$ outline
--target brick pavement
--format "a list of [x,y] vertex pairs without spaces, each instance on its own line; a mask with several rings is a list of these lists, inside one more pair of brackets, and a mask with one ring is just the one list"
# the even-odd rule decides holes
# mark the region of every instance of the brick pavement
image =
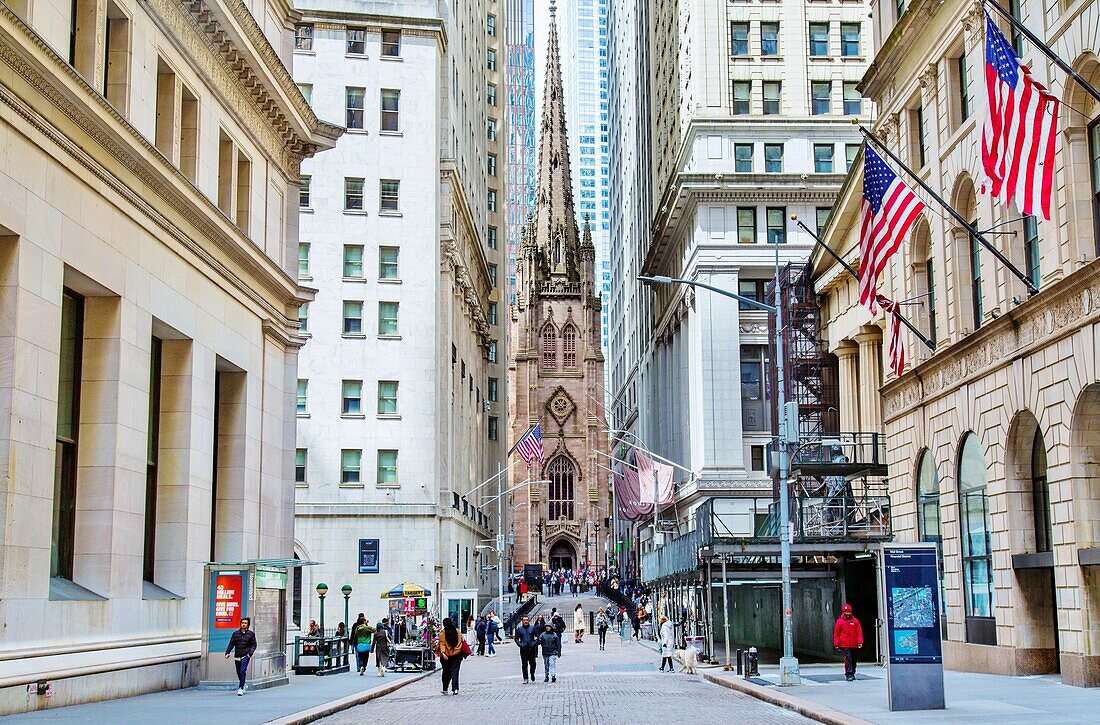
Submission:
[[650,649],[609,635],[607,650],[599,652],[596,637],[590,635],[579,645],[568,639],[558,666],[558,683],[542,684],[543,664],[539,659],[538,682],[523,685],[517,648],[508,641],[499,647],[497,658],[470,658],[463,663],[459,696],[440,695],[440,673],[371,702],[322,720],[327,724],[417,722],[568,723],[578,725],[666,725],[670,723],[751,721],[755,725],[808,723],[803,717],[745,695],[705,682],[700,675],[668,674],[657,671],[659,659]]

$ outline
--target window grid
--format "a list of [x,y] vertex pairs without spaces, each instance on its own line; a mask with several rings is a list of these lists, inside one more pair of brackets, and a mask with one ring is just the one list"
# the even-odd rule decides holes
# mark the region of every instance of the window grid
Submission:
[[348,129],[361,130],[364,128],[364,111],[365,89],[360,87],[346,87],[346,113],[345,124]]
[[361,335],[363,332],[362,322],[363,306],[363,301],[343,301],[343,334],[348,335]]
[[378,309],[378,335],[398,335],[398,313],[399,303],[391,301],[380,301]]
[[381,36],[381,56],[395,58],[400,56],[401,32],[396,30],[383,30]]
[[398,412],[398,395],[399,381],[378,381],[378,388],[377,411],[378,415],[396,415]]
[[376,481],[378,485],[398,485],[398,480],[397,469],[398,451],[390,449],[379,449],[377,452],[377,466]]
[[380,91],[381,105],[380,131],[389,132],[397,133],[400,129],[399,118],[400,90],[394,89],[383,89]]
[[398,180],[386,179],[380,180],[380,212],[388,212],[395,213],[399,211],[399,195],[400,183]]
[[344,207],[346,211],[363,211],[363,200],[364,178],[359,178],[345,177],[345,194]]
[[399,278],[399,247],[391,246],[383,246],[379,248],[379,279],[395,280]]
[[738,243],[756,243],[756,209],[752,207],[737,209],[737,221]]
[[364,245],[344,245],[343,250],[343,264],[342,277],[349,279],[359,279],[363,278],[363,263]]
[[542,351],[542,368],[546,370],[556,370],[558,366],[557,361],[557,346],[556,333],[552,326],[548,324],[543,330],[541,347]]
[[357,485],[361,483],[361,467],[362,451],[358,449],[341,449],[341,484],[346,485]]
[[365,55],[365,45],[366,31],[362,28],[348,28],[346,32],[346,53],[350,55]]
[[768,243],[773,244],[784,244],[786,241],[786,210],[782,207],[769,207],[766,211],[767,235]]
[[341,410],[342,415],[362,415],[362,380],[342,380],[341,397],[342,399]]
[[562,336],[563,364],[565,368],[572,369],[576,368],[577,363],[576,352],[576,328],[570,324],[565,327],[562,332]]

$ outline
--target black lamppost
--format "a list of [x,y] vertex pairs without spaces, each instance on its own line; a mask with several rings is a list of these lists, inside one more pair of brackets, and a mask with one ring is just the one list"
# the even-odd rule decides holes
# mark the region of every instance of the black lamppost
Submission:
[[344,622],[346,626],[350,626],[348,618],[349,616],[349,602],[353,589],[350,584],[344,584],[341,590],[345,600],[345,613]]
[[320,600],[320,624],[321,636],[324,637],[325,630],[324,615],[324,610],[325,598],[329,589],[327,585],[322,582],[315,587]]

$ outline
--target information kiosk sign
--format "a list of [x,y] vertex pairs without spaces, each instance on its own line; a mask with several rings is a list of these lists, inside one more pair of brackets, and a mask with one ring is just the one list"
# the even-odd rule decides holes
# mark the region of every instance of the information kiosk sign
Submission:
[[915,544],[887,544],[883,546],[882,572],[889,659],[888,677],[889,703],[891,711],[944,709],[942,652],[937,551],[934,543]]

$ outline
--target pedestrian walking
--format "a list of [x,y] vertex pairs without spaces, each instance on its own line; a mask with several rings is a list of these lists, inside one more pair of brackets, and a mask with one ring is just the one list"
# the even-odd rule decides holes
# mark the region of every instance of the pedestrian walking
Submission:
[[605,650],[606,636],[609,625],[608,618],[605,611],[601,611],[597,618],[596,626],[599,639],[599,648],[601,651]]
[[[476,625],[475,618],[468,612],[464,612],[460,631],[471,648],[476,644]],[[456,622],[456,626],[459,624]]]
[[477,656],[484,656],[486,652],[486,629],[487,623],[484,616],[480,616],[474,626],[477,648]]
[[522,675],[524,684],[535,681],[540,630],[536,625],[532,625],[528,616],[524,616],[514,632],[513,639],[520,651]]
[[450,686],[452,694],[459,694],[459,677],[462,660],[469,653],[469,643],[462,638],[453,621],[449,618],[445,618],[442,623],[443,629],[433,648],[440,657],[442,668],[442,694],[446,695]]
[[495,657],[496,653],[494,644],[497,638],[499,626],[493,613],[491,611],[487,620],[486,619],[485,631],[488,647],[488,657]]
[[563,637],[567,627],[564,619],[556,610],[552,617],[551,622],[559,639],[559,649],[558,656],[562,656],[563,646]]
[[370,626],[368,621],[362,612],[358,614],[357,622],[352,630],[351,639],[354,644],[356,656],[357,668],[360,676],[364,676],[369,659],[374,632],[374,628]]
[[544,682],[556,682],[556,671],[557,661],[561,654],[561,639],[558,633],[551,624],[548,623],[539,637],[539,644],[542,650],[545,670],[544,678]]
[[636,610],[630,617],[633,632],[632,639],[640,639],[640,632],[641,620]]
[[582,605],[578,603],[574,609],[573,618],[573,626],[575,637],[575,643],[581,643],[586,630],[586,627]]
[[863,645],[863,636],[861,624],[854,615],[850,604],[846,603],[842,605],[841,615],[834,624],[833,637],[833,644],[836,651],[843,653],[845,677],[847,681],[854,681],[856,669],[856,650],[861,649]]
[[661,654],[662,658],[660,668],[663,672],[667,661],[668,671],[670,672],[674,671],[673,661],[674,639],[673,624],[664,616],[660,616],[660,623],[659,642],[661,649]]
[[386,623],[386,619],[383,619],[381,625],[375,629],[373,636],[372,647],[376,655],[376,666],[379,677],[384,677],[389,660],[389,651],[392,640],[389,629]]
[[249,661],[256,651],[257,643],[255,635],[250,629],[251,619],[245,616],[240,622],[240,627],[232,635],[225,652],[225,658],[229,659],[232,653],[239,684],[236,696],[244,696],[246,673]]

